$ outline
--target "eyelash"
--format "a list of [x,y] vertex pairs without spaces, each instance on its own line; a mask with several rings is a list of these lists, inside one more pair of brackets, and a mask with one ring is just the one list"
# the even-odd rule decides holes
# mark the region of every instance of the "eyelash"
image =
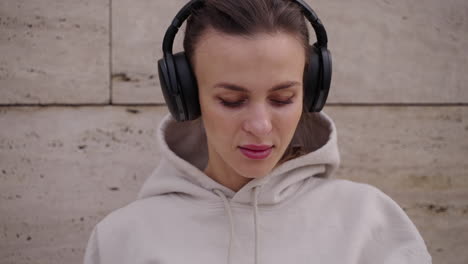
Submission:
[[[231,102],[223,100],[224,99],[219,98],[220,101],[222,105],[223,105],[230,108],[236,108],[240,107],[244,102],[245,104],[246,99],[240,100],[235,102]],[[279,107],[293,103],[292,98],[292,97],[288,99],[283,101],[281,100],[270,100],[274,103],[273,104]]]

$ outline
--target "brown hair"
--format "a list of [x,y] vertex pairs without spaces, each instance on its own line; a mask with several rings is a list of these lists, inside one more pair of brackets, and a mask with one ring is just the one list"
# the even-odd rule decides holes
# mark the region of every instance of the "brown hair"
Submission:
[[[260,33],[275,33],[279,32],[288,33],[296,37],[303,45],[306,56],[306,68],[308,64],[309,52],[309,33],[304,16],[302,14],[301,8],[295,3],[289,0],[206,0],[202,6],[194,10],[187,21],[183,43],[186,56],[193,66],[194,51],[201,37],[207,30],[212,29],[219,32],[231,35],[238,35],[247,37]],[[302,147],[291,142],[280,160],[278,164],[305,154]],[[302,114],[300,123],[306,117]]]
[[303,45],[306,53],[308,56],[309,38],[309,34],[305,19],[299,6],[295,3],[289,0],[206,0],[202,6],[194,10],[187,21],[183,45],[187,58],[192,62],[195,48],[202,35],[209,29],[213,29],[219,32],[232,35],[251,36],[258,33],[273,33],[280,32],[289,33],[297,37]]

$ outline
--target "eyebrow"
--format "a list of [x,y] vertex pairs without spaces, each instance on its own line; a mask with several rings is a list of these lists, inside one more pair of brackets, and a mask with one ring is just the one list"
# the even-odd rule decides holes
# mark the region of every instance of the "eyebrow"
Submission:
[[[244,92],[251,92],[247,89],[245,88],[244,87],[229,83],[223,82],[217,84],[213,87],[218,88],[224,88],[230,90]],[[269,92],[275,91],[288,88],[297,85],[301,84],[300,83],[295,81],[285,81],[287,82],[280,83],[269,89]]]

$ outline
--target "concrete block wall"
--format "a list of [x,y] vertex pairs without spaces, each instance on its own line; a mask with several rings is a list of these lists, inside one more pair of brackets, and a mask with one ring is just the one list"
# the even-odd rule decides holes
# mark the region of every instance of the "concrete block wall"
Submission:
[[[159,158],[155,135],[158,123],[167,112],[160,90],[155,61],[161,57],[162,37],[169,22],[186,0],[160,1],[86,0],[48,1],[2,0],[0,4],[0,263],[81,263],[86,243],[92,227],[109,212],[132,201],[145,179],[157,165]],[[325,111],[336,121],[343,164],[334,176],[372,184],[383,190],[400,204],[417,226],[427,243],[435,263],[468,264],[468,86],[468,2],[463,0],[427,1],[385,0],[370,1],[308,0],[328,30],[334,66],[332,89]],[[180,33],[175,50],[181,50]]]

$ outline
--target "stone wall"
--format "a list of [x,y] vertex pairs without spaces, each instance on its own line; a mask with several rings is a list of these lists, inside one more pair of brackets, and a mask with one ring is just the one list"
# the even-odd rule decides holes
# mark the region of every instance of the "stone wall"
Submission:
[[[167,112],[160,90],[155,61],[161,57],[162,37],[172,17],[186,1],[61,0],[28,1],[24,0],[1,0],[0,8],[0,263],[81,263],[86,243],[92,227],[109,212],[131,202],[144,181],[158,163],[159,153],[154,139],[158,122]],[[438,1],[374,0],[352,1],[319,0],[308,1],[320,17],[328,32],[334,67],[332,88],[325,111],[336,121],[343,164],[335,177],[370,183],[383,190],[399,203],[418,227],[430,250],[434,263],[460,264],[468,262],[468,125],[468,4],[465,0]],[[181,50],[180,33],[175,50]]]

